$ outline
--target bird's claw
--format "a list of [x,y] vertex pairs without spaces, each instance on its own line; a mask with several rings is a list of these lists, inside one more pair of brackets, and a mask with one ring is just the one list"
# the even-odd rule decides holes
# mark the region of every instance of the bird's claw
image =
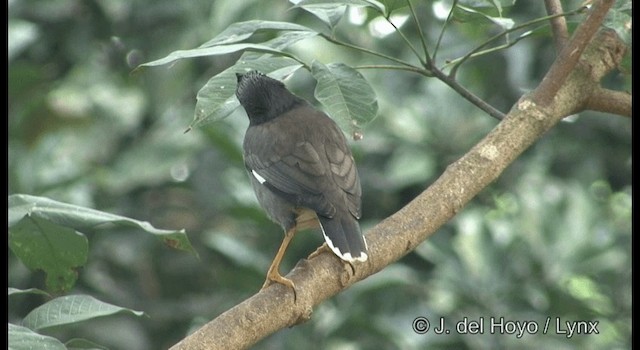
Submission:
[[326,251],[329,252],[331,252],[326,243],[324,243],[319,247],[307,257],[307,260],[310,260],[321,254]]
[[279,273],[277,274],[272,274],[268,275],[261,289],[262,290],[270,286],[271,284],[276,283],[283,285],[292,289],[294,297],[294,304],[297,299],[297,295],[295,285],[291,280],[284,277],[282,277]]

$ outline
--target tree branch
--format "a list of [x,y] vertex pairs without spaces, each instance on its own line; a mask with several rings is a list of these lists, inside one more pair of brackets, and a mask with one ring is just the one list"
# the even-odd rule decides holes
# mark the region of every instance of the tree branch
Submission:
[[[551,28],[552,30],[556,48],[556,52],[560,53],[565,46],[569,38],[569,34],[565,17],[554,17],[550,19]],[[545,0],[545,7],[548,15],[552,16],[563,12],[562,6],[559,0]]]
[[[292,291],[284,286],[275,284],[224,313],[178,343],[170,349],[237,349],[249,347],[261,339],[283,328],[293,326],[310,318],[313,307],[353,284],[377,272],[406,255],[431,235],[459,211],[479,192],[498,177],[511,162],[565,116],[583,108],[585,99],[594,91],[591,86],[619,63],[624,52],[624,44],[616,36],[605,33],[592,40],[582,59],[591,70],[577,69],[560,78],[562,82],[557,88],[555,83],[542,84],[530,94],[522,97],[514,106],[505,119],[501,122],[482,140],[460,159],[449,166],[443,174],[427,189],[401,210],[377,225],[366,233],[370,251],[370,259],[364,263],[354,265],[354,271],[330,253],[322,253],[309,260],[301,260],[287,276],[297,285],[297,302],[294,303]],[[554,98],[541,106],[536,98],[547,93],[539,90],[550,86],[555,89]],[[591,41],[575,37],[566,45],[582,52],[584,45]],[[555,79],[553,73],[555,65],[565,65],[563,61],[556,61],[544,79]]]
[[615,91],[606,89],[598,88],[591,93],[591,98],[587,99],[586,102],[585,108],[591,110],[619,115],[631,118],[632,114],[632,99],[630,94],[626,92]]
[[615,0],[600,0],[595,2],[590,12],[585,20],[576,30],[572,38],[562,50],[540,84],[532,96],[533,101],[542,106],[550,104],[555,96],[557,91],[564,85],[566,79],[573,70],[587,45],[601,25],[604,18],[609,9],[613,4]]

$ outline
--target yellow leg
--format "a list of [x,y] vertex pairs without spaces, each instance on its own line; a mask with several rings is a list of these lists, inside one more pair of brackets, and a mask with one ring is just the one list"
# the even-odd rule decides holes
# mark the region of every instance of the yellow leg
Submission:
[[262,287],[262,289],[266,288],[274,282],[290,287],[293,291],[295,300],[296,294],[295,285],[291,280],[284,277],[279,273],[279,265],[290,242],[294,236],[296,232],[296,228],[295,226],[289,230],[285,232],[285,236],[271,265],[267,273],[267,278],[265,282]]

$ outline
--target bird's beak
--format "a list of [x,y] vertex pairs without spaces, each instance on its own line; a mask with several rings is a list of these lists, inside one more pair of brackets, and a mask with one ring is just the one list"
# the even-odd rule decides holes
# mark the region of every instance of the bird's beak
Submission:
[[240,73],[236,73],[237,80],[238,84],[242,79],[244,75]]

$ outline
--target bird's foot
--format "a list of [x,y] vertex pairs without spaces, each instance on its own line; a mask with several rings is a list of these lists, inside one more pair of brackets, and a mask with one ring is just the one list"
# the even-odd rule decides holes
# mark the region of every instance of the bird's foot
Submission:
[[307,260],[310,260],[321,254],[326,251],[327,252],[331,252],[331,251],[326,243],[324,243],[319,247],[307,257]]
[[292,289],[294,297],[294,302],[296,301],[297,297],[295,286],[295,284],[291,280],[286,278],[282,276],[277,271],[275,272],[269,272],[265,281],[261,289],[262,290],[270,286],[271,284],[276,283],[286,286]]
[[355,274],[356,270],[354,264],[350,261],[343,260],[337,257],[331,250],[326,243],[324,243],[319,247],[307,257],[307,260],[310,260],[321,254],[326,251],[330,253],[335,256],[339,260],[340,260],[343,265],[344,273],[341,277],[341,282],[343,286],[346,286],[351,279]]

